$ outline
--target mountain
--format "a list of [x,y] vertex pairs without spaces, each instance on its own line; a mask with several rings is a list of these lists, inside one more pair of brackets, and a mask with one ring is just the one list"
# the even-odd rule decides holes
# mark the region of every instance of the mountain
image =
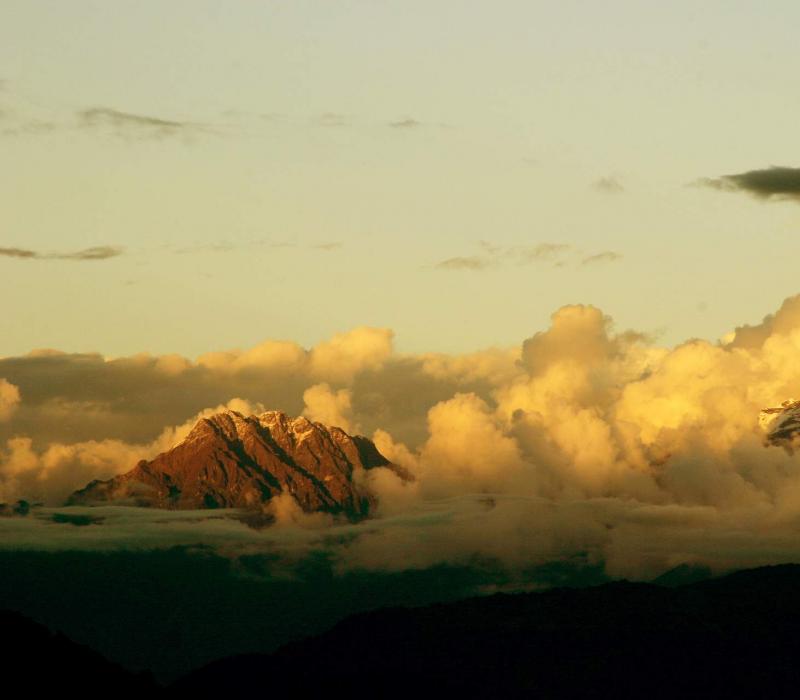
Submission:
[[80,688],[79,697],[85,698],[113,697],[133,698],[152,697],[160,690],[149,674],[135,674],[107,660],[89,648],[75,643],[59,633],[55,634],[43,626],[18,613],[0,610],[0,637],[5,642],[2,661],[3,677],[3,689],[13,695],[61,696],[69,689],[74,690]]
[[329,427],[302,417],[292,418],[277,410],[249,416],[230,410],[200,420],[181,443],[150,461],[141,461],[130,471],[106,481],[93,481],[70,497],[68,505],[84,505],[110,502],[173,509],[194,509],[226,507],[259,509],[276,495],[290,494],[304,511],[343,514],[352,519],[366,517],[374,499],[358,481],[364,470],[387,467],[403,478],[410,478],[403,469],[390,463],[369,439],[361,436],[351,436],[338,427]]
[[759,425],[764,433],[766,442],[775,445],[790,445],[794,437],[800,435],[800,400],[789,399],[783,402],[780,407],[765,408],[759,414]]
[[533,593],[503,594],[423,607],[384,609],[352,616],[322,635],[287,645],[271,655],[250,654],[218,661],[188,675],[171,689],[181,694],[208,693],[244,698],[261,689],[268,678],[271,693],[287,697],[357,697],[367,689],[377,697],[405,699],[420,694],[459,698],[794,698],[800,687],[797,642],[800,637],[800,565],[786,565],[752,570],[674,588],[621,581],[583,589],[557,589]]

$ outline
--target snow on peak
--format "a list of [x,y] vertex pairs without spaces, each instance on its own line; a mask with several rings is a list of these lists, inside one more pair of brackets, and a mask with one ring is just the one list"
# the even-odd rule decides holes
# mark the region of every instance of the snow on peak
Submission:
[[767,441],[773,444],[779,444],[790,441],[795,437],[800,435],[800,400],[790,399],[783,402],[780,407],[764,408],[759,415],[759,426],[764,433]]

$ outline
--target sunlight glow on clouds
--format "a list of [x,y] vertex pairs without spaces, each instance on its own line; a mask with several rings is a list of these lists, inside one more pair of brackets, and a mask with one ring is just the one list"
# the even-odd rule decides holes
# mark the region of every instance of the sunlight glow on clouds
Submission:
[[[650,570],[641,548],[650,531],[659,535],[658,567],[680,555],[724,564],[694,534],[709,526],[721,539],[732,525],[761,522],[770,538],[790,537],[800,514],[800,464],[791,448],[766,447],[757,426],[758,411],[797,393],[800,382],[800,297],[792,297],[759,325],[738,327],[725,344],[693,340],[672,348],[657,347],[642,333],[614,330],[612,319],[593,306],[572,304],[553,313],[550,327],[527,338],[519,349],[489,350],[460,356],[396,354],[390,330],[365,328],[339,334],[309,350],[291,343],[269,341],[249,350],[209,354],[194,362],[175,356],[143,356],[115,359],[47,353],[0,360],[4,447],[0,457],[0,501],[25,497],[57,504],[92,478],[109,478],[181,441],[198,418],[227,407],[247,414],[276,408],[372,434],[380,450],[416,477],[405,483],[385,469],[362,475],[379,498],[378,516],[339,557],[372,566],[426,565],[480,552],[522,565],[525,560],[595,548],[599,557],[614,559],[619,572]],[[310,523],[288,503],[275,503],[282,523],[303,529]],[[414,543],[414,520],[427,517],[444,524],[431,528],[423,548]],[[752,551],[758,533],[740,534],[743,562],[759,561]],[[65,420],[88,439],[70,442],[62,432]],[[141,441],[141,425],[151,426],[152,437]],[[404,552],[398,561],[387,562],[388,551]],[[240,398],[215,400],[224,391]],[[724,555],[736,561],[736,550]]]

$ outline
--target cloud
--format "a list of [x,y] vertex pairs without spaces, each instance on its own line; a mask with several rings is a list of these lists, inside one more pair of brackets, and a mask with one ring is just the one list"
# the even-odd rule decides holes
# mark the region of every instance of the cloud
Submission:
[[434,266],[436,269],[445,270],[466,270],[475,271],[484,270],[495,265],[494,261],[480,256],[460,256],[456,257],[450,258],[441,261]]
[[605,251],[584,258],[581,262],[581,265],[589,265],[601,263],[608,263],[615,262],[623,258],[622,254],[612,251]]
[[126,112],[106,107],[95,107],[80,111],[77,115],[80,125],[85,128],[109,128],[119,135],[158,138],[204,132],[208,132],[208,127],[199,123],[171,120]]
[[515,246],[509,247],[493,244],[485,240],[478,242],[485,254],[479,255],[454,257],[441,261],[435,265],[435,269],[448,270],[464,270],[479,271],[500,265],[506,262],[515,262],[520,265],[545,262],[559,264],[563,262],[563,257],[572,247],[568,244],[546,242],[530,246]]
[[[31,118],[27,119],[17,120],[2,130],[2,134],[8,136],[42,135],[55,131],[59,126],[53,121]],[[0,113],[0,117],[4,117],[4,113]]]
[[418,127],[423,126],[423,123],[415,119],[411,118],[406,118],[401,120],[390,122],[389,126],[393,128],[400,129],[413,129]]
[[318,344],[309,354],[311,375],[324,379],[331,379],[335,381],[344,381],[354,378],[357,374],[366,370],[377,371],[390,359],[393,352],[393,343],[394,333],[388,329],[360,327],[348,332],[336,334],[329,340]]
[[0,256],[24,259],[32,259],[41,258],[41,254],[31,250],[16,248],[0,248]]
[[14,248],[0,248],[0,257],[6,257],[22,259],[51,260],[92,261],[110,259],[124,254],[124,248],[116,246],[97,246],[71,252],[57,252],[45,253],[28,249]]
[[607,194],[618,194],[623,192],[626,190],[616,177],[612,176],[608,176],[600,178],[593,183],[593,188],[599,192]]
[[329,384],[321,383],[308,388],[303,394],[303,399],[305,406],[303,414],[312,421],[322,423],[329,426],[337,426],[349,433],[353,432],[355,428],[352,423],[352,393],[350,389],[332,390]]
[[6,421],[10,419],[12,415],[16,410],[21,399],[20,395],[19,388],[5,379],[0,377],[0,422]]
[[551,262],[556,261],[571,249],[571,245],[559,243],[543,243],[529,247],[514,247],[506,249],[505,255],[510,258],[517,258],[521,263],[534,262]]
[[726,191],[742,191],[763,199],[800,199],[800,168],[796,168],[781,166],[772,166],[764,169],[758,169],[736,174],[726,175],[716,178],[707,178],[700,180],[698,184]]
[[[365,431],[385,455],[408,469],[416,480],[407,484],[387,475],[365,476],[378,496],[378,517],[360,526],[302,521],[290,502],[276,504],[284,529],[253,534],[241,522],[226,519],[197,529],[217,545],[326,551],[338,567],[397,569],[470,562],[486,558],[512,570],[584,556],[614,576],[648,577],[687,561],[719,569],[796,559],[800,554],[795,528],[800,516],[800,444],[767,447],[758,426],[759,411],[796,395],[800,380],[800,298],[791,297],[759,324],[738,326],[724,345],[695,339],[673,347],[659,347],[646,334],[616,328],[612,318],[594,305],[576,304],[556,309],[546,327],[523,333],[517,347],[489,349],[464,355],[398,353],[390,330],[364,327],[338,334],[308,349],[290,341],[270,340],[251,348],[210,353],[194,361],[174,355],[115,358],[50,352],[0,359],[0,375],[19,392],[5,389],[6,418],[0,424],[0,500],[28,497],[54,503],[92,478],[107,478],[166,448],[185,436],[197,417],[226,405],[248,413],[266,406]],[[193,536],[185,525],[156,532],[154,524],[147,537],[178,540]],[[49,523],[47,532],[74,545],[81,529]],[[109,542],[126,538],[109,527]]]

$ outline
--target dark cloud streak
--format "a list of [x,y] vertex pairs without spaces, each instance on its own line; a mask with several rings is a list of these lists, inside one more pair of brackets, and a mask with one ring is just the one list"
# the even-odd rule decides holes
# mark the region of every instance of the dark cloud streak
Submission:
[[172,120],[144,115],[130,113],[106,107],[95,107],[80,111],[77,115],[81,126],[85,128],[111,128],[120,135],[136,135],[150,137],[162,137],[203,132],[209,131],[205,125],[193,122]]
[[582,260],[581,265],[583,266],[602,263],[610,263],[618,261],[623,257],[622,254],[612,251],[606,251],[586,257]]
[[6,257],[20,259],[51,260],[89,261],[105,260],[123,255],[124,251],[123,247],[113,246],[96,246],[73,252],[47,253],[43,253],[28,249],[14,248],[0,248],[0,257]]
[[800,200],[800,168],[796,168],[781,166],[773,166],[763,169],[758,169],[736,174],[726,175],[716,178],[703,178],[697,184],[725,191],[742,191],[763,199],[795,199]]

